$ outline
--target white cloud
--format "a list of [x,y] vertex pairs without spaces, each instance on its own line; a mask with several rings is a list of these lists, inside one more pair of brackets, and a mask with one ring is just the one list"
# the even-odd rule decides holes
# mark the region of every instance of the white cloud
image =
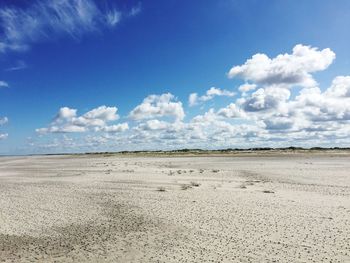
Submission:
[[99,119],[105,121],[113,121],[118,119],[120,117],[115,113],[117,112],[117,108],[115,107],[111,107],[101,106],[99,107],[94,109],[84,114],[82,117],[86,119]]
[[189,96],[189,106],[193,106],[197,104],[198,98],[198,94],[196,93],[191,93]]
[[[8,123],[8,118],[6,117],[0,117],[0,126],[2,126]],[[0,140],[4,140],[8,138],[8,134],[6,133],[0,133]]]
[[337,76],[333,81],[331,86],[325,93],[326,96],[337,97],[350,97],[350,76]]
[[0,88],[9,87],[8,83],[4,81],[0,81]]
[[[305,142],[318,144],[323,140],[327,142],[334,141],[338,138],[344,140],[344,136],[350,129],[350,76],[340,76],[335,78],[330,87],[323,92],[319,89],[311,74],[325,69],[331,64],[336,55],[329,48],[321,50],[307,46],[298,45],[293,48],[292,54],[284,54],[272,59],[263,54],[256,54],[243,65],[234,67],[229,71],[229,77],[240,77],[251,83],[241,85],[239,89],[243,96],[225,108],[218,110],[217,115],[227,118],[234,118],[251,123],[257,130],[245,135],[246,139],[257,141],[264,140],[271,144],[275,141],[296,143]],[[291,98],[290,89],[294,86],[304,87],[295,98]],[[288,132],[288,138],[286,138],[285,132]]]
[[174,117],[176,121],[182,120],[185,116],[184,109],[183,111],[182,102],[176,101],[174,95],[168,93],[160,95],[150,95],[144,99],[141,104],[137,106],[130,112],[129,117],[134,120],[139,120],[155,118],[170,117]]
[[118,130],[122,130],[126,128],[124,124],[120,126],[115,125],[111,126],[107,126],[107,123],[118,119],[117,108],[115,107],[100,106],[80,116],[77,116],[77,110],[66,107],[62,107],[59,111],[51,124],[46,128],[40,128],[36,130],[39,133],[63,133],[80,132],[84,132],[92,130],[101,131],[113,132]]
[[254,112],[268,110],[274,110],[278,108],[282,103],[288,100],[290,96],[290,90],[283,88],[272,87],[265,88],[265,89],[261,88],[256,91],[249,97],[239,100],[246,112]]
[[0,140],[4,140],[8,138],[8,134],[6,133],[4,134],[0,134]]
[[220,116],[222,116],[228,118],[240,118],[245,116],[245,112],[236,105],[237,104],[231,103],[226,107],[219,110],[217,114]]
[[169,123],[164,121],[160,121],[156,119],[152,120],[149,120],[144,123],[141,123],[137,128],[137,129],[144,130],[164,130],[168,128],[169,128],[170,124]]
[[316,82],[313,78],[310,73],[324,70],[332,63],[335,58],[335,53],[328,48],[321,50],[309,46],[299,45],[294,46],[292,54],[282,54],[272,59],[264,54],[255,54],[252,58],[247,60],[242,66],[234,66],[228,73],[229,78],[240,77],[247,81],[251,81],[256,84],[263,85],[284,85],[287,87],[298,85],[306,87],[311,87],[316,85]]
[[246,84],[242,84],[238,89],[239,91],[243,93],[247,93],[247,92],[255,90],[258,87],[256,86],[258,85],[254,84],[244,83]]
[[115,125],[107,126],[100,128],[98,126],[97,131],[102,131],[110,133],[114,133],[121,132],[125,131],[129,129],[129,127],[128,123],[123,123]]
[[70,124],[66,124],[62,126],[59,126],[51,125],[47,128],[40,128],[36,129],[36,132],[41,134],[50,133],[69,133],[80,132],[84,132],[88,130],[86,128],[82,126],[78,126]]
[[350,121],[350,96],[349,92],[350,88],[350,76],[345,77],[343,76],[339,76],[334,79],[330,87],[323,92],[319,88],[315,88],[310,90],[302,90],[298,96],[297,96],[295,101],[290,102],[291,106],[293,107],[290,111],[295,114],[303,115],[306,119],[312,122],[328,122],[333,121],[339,123],[339,121]]
[[18,8],[14,6],[2,7],[0,10],[0,27],[2,34],[0,42],[0,52],[5,52],[10,50],[15,51],[23,51],[28,49],[32,43],[38,42],[44,40],[49,40],[63,34],[69,35],[75,38],[79,37],[84,34],[89,32],[98,31],[101,27],[110,26],[114,26],[119,23],[122,17],[122,13],[113,8],[102,8],[98,5],[98,1],[92,0],[39,0],[33,2],[28,8]]
[[273,118],[264,120],[264,124],[266,125],[266,129],[269,130],[283,130],[290,129],[292,128],[294,123],[293,119],[280,117],[277,117]]
[[4,124],[8,123],[8,118],[6,117],[0,117],[0,126],[4,125]]
[[213,108],[212,107],[209,111],[202,115],[195,116],[192,120],[192,122],[197,123],[210,123],[216,121],[218,116],[215,113]]
[[71,109],[67,107],[61,107],[55,118],[55,121],[59,122],[64,120],[68,120],[73,118],[76,117],[77,110],[75,109]]
[[218,88],[212,87],[208,90],[207,90],[205,95],[200,96],[199,97],[197,93],[194,93],[190,94],[189,99],[189,106],[193,106],[199,103],[204,102],[205,102],[212,99],[216,96],[225,96],[232,97],[236,94],[235,93],[227,90],[223,90]]

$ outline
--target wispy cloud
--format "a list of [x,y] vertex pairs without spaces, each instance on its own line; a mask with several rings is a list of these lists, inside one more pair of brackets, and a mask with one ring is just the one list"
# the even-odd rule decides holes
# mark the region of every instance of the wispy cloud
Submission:
[[107,24],[113,27],[114,26],[120,21],[122,17],[122,13],[116,10],[111,10],[107,12],[106,16],[106,20]]
[[4,81],[0,81],[0,88],[9,87],[8,83]]
[[14,65],[10,67],[5,69],[5,71],[16,71],[20,70],[25,69],[28,67],[26,63],[25,62],[25,61],[20,60],[18,61],[17,61]]
[[134,16],[139,14],[140,13],[142,9],[141,8],[141,4],[139,1],[138,5],[135,6],[131,8],[131,9],[129,13],[130,16]]
[[4,124],[8,123],[8,118],[6,117],[0,117],[0,126],[4,125]]
[[[0,9],[0,30],[1,34],[0,47],[0,52],[5,52],[10,50],[15,51],[23,51],[28,49],[32,43],[51,39],[63,34],[66,34],[76,38],[86,33],[100,30],[102,27],[111,26],[116,26],[122,17],[122,13],[115,8],[101,9],[94,0],[38,0],[26,9],[13,7],[5,7]],[[139,12],[137,6],[136,9],[132,8],[130,12],[134,14]]]

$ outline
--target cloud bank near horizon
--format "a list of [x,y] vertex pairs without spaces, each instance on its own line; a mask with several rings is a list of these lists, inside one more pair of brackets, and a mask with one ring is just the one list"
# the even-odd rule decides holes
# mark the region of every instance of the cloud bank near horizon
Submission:
[[[40,145],[46,149],[60,145],[69,149],[93,149],[91,148],[128,150],[143,149],[167,149],[196,147],[207,148],[300,145],[304,146],[323,145],[349,145],[348,136],[350,132],[350,76],[336,76],[329,87],[322,92],[313,76],[313,73],[325,70],[331,65],[335,58],[335,54],[330,48],[320,49],[299,44],[295,46],[290,54],[281,54],[271,59],[265,54],[256,54],[241,65],[233,66],[227,73],[228,78],[242,79],[243,83],[237,88],[238,92],[211,87],[203,96],[194,92],[189,95],[189,107],[186,112],[181,102],[171,93],[149,95],[126,116],[124,122],[118,122],[117,107],[100,106],[78,117],[76,109],[62,107],[48,127],[36,129],[39,134],[64,134],[61,139],[54,137],[55,143]],[[227,96],[232,100],[226,107],[212,108],[192,118],[186,118],[190,110],[197,105],[213,100],[219,96]],[[73,140],[68,136],[73,133],[87,134]],[[292,96],[293,91],[296,95]]]

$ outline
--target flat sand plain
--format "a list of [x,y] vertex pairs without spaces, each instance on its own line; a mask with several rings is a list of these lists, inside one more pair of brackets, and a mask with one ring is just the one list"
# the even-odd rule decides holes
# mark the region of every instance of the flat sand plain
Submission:
[[0,262],[350,262],[350,154],[284,154],[276,155],[158,157],[146,156],[95,155],[4,157],[0,158]]

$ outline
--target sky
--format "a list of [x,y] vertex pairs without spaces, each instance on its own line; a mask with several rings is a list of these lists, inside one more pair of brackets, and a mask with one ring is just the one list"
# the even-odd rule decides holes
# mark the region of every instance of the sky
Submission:
[[219,149],[227,148],[276,147],[301,146],[350,147],[350,121],[350,0],[313,0],[305,1],[283,0],[218,0],[168,1],[66,0],[2,0],[0,4],[0,151],[1,155],[136,150],[167,150],[185,148]]

